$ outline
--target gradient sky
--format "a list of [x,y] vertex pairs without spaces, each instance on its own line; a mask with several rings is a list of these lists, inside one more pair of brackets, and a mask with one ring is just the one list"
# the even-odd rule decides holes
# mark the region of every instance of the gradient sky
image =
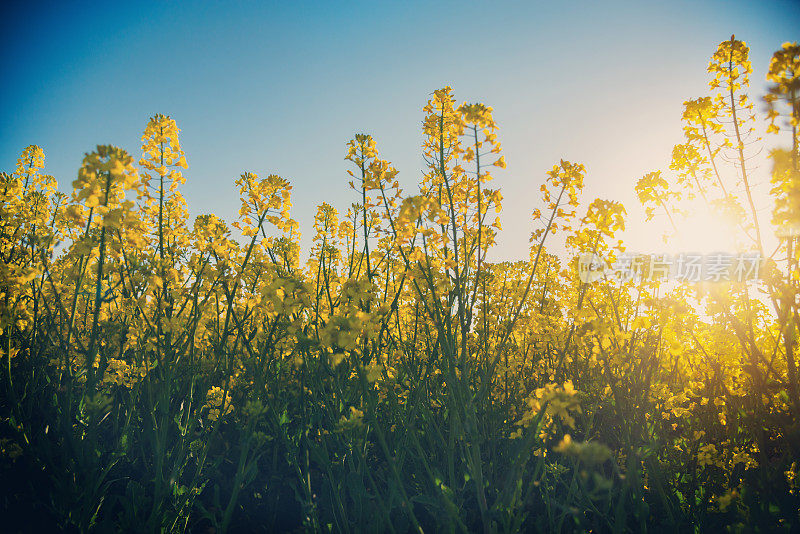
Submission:
[[[55,2],[3,2],[0,20],[0,169],[11,172],[22,149],[32,143],[44,147],[46,168],[67,192],[85,153],[99,144],[115,144],[140,156],[140,137],[149,117],[160,112],[176,119],[189,165],[184,190],[192,216],[212,212],[233,221],[239,206],[234,180],[244,171],[279,174],[293,183],[293,216],[300,222],[304,249],[310,244],[314,207],[325,200],[343,212],[358,198],[347,186],[345,143],[358,131],[374,135],[381,155],[395,165],[406,194],[414,194],[421,172],[422,108],[433,90],[451,84],[459,101],[482,102],[493,107],[508,168],[494,173],[504,195],[503,227],[494,259],[526,258],[531,212],[538,203],[538,187],[547,171],[562,158],[586,164],[585,201],[598,197],[623,201],[629,212],[629,227],[642,223],[632,187],[645,172],[667,167],[672,146],[682,140],[680,118],[683,100],[707,94],[706,63],[718,44],[734,33],[751,47],[753,97],[763,92],[765,71],[773,51],[785,41],[800,39],[800,1],[698,2],[406,2],[391,4],[358,2],[159,2],[134,4]],[[647,246],[647,235],[641,232],[631,237],[640,249]]]

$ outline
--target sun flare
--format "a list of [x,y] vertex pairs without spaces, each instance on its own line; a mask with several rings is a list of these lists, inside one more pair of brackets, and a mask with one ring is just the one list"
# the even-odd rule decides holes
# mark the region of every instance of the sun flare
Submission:
[[670,220],[664,215],[654,217],[651,221],[641,222],[630,221],[623,240],[629,252],[648,254],[653,253],[663,253],[675,255],[683,253],[707,254],[720,253],[738,253],[749,245],[742,240],[742,230],[737,225],[699,203],[693,203],[681,214],[674,214]]

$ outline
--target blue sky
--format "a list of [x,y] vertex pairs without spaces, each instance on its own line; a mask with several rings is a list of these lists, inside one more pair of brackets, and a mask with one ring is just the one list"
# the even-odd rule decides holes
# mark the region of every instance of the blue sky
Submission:
[[751,47],[754,95],[761,92],[769,57],[784,41],[800,39],[800,3],[769,1],[669,2],[405,2],[401,3],[319,2],[191,2],[115,3],[5,2],[0,11],[0,170],[11,171],[22,148],[36,143],[45,149],[47,169],[67,192],[84,154],[98,144],[114,144],[140,155],[140,137],[149,117],[158,112],[173,116],[182,130],[181,141],[189,162],[184,189],[192,215],[213,212],[231,221],[239,208],[234,180],[244,171],[279,174],[293,182],[293,215],[300,223],[305,248],[310,242],[315,205],[327,200],[342,211],[358,198],[347,186],[345,143],[358,131],[374,135],[382,157],[394,162],[406,192],[413,195],[423,166],[420,153],[422,109],[432,90],[451,84],[459,101],[479,101],[493,106],[508,167],[495,175],[505,197],[497,260],[526,257],[531,213],[538,203],[538,187],[546,173],[561,157],[587,165],[585,201],[598,197],[624,201],[630,214],[629,227],[642,219],[632,191],[636,180],[646,172],[667,167],[672,146],[681,140],[682,101],[707,93],[706,63],[718,44],[734,33]]

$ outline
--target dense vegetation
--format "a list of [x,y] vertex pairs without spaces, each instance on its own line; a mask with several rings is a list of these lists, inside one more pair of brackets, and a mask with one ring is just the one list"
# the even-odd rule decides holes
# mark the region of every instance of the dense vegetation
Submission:
[[[491,108],[481,104],[457,105],[450,87],[435,91],[423,111],[425,171],[416,196],[402,194],[392,164],[380,158],[374,138],[359,133],[345,147],[356,203],[342,215],[326,203],[318,207],[309,259],[301,265],[298,226],[290,216],[290,183],[279,176],[240,175],[240,218],[230,226],[212,213],[190,221],[180,189],[186,164],[174,119],[156,114],[144,130],[140,160],[113,146],[99,146],[85,157],[70,197],[57,191],[56,179],[43,173],[44,152],[36,145],[24,149],[15,170],[0,177],[0,501],[5,531],[247,531],[428,532],[800,530],[800,397],[796,356],[800,319],[800,272],[797,249],[800,232],[800,46],[786,42],[770,62],[763,118],[747,95],[751,70],[746,43],[732,38],[721,43],[709,64],[711,94],[685,102],[683,143],[674,147],[669,171],[649,173],[635,187],[647,210],[678,218],[681,202],[691,196],[732,217],[744,251],[764,255],[758,282],[677,283],[650,276],[582,282],[575,257],[596,251],[611,261],[621,253],[626,212],[618,201],[580,199],[586,170],[580,163],[560,161],[545,175],[528,258],[514,263],[489,262],[486,257],[500,230],[501,193],[489,187],[492,170],[505,167]],[[770,149],[773,209],[771,221],[755,207],[748,157],[763,144]],[[547,252],[563,234],[568,256]],[[752,133],[764,119],[770,135],[763,142]],[[763,248],[774,233],[777,251]]]

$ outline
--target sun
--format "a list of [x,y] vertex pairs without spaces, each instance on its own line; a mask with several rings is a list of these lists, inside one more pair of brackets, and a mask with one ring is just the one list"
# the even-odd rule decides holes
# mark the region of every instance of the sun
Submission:
[[737,252],[741,245],[737,246],[737,235],[742,231],[718,215],[707,210],[691,212],[685,219],[676,220],[677,231],[673,230],[673,235],[667,237],[666,252],[675,253],[688,252],[706,254],[721,252]]
[[683,253],[689,253],[706,255],[716,253],[735,253],[741,251],[743,234],[741,229],[718,214],[711,211],[701,202],[691,204],[682,214],[672,214],[670,219],[662,213],[658,214],[651,220],[637,224],[629,221],[627,230],[623,239],[629,252],[647,254],[666,254],[677,255]]

